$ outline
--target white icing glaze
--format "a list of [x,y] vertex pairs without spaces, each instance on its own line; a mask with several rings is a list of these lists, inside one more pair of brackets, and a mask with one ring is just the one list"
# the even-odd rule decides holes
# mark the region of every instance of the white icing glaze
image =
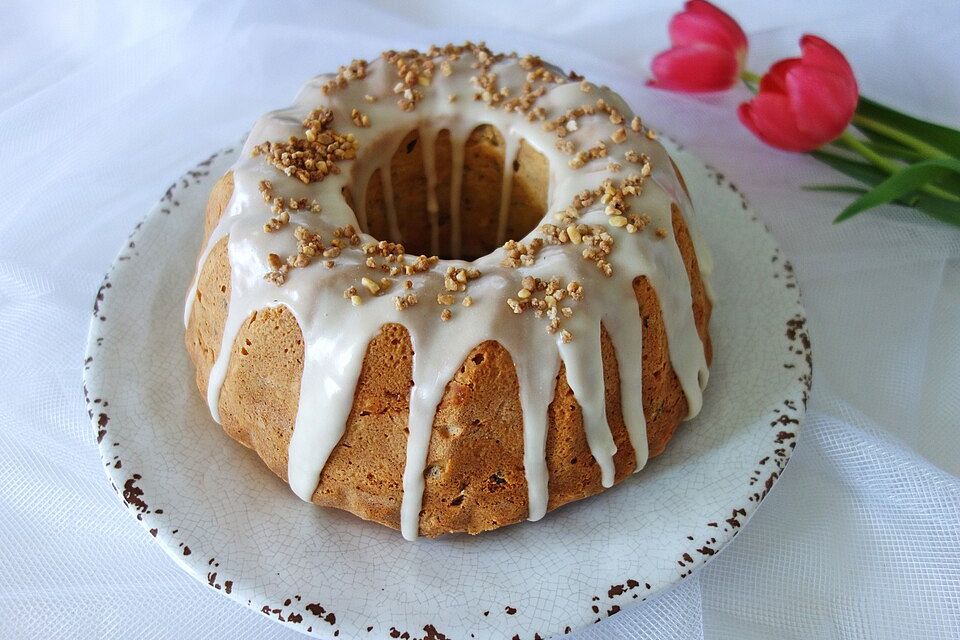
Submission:
[[[185,309],[185,322],[189,321],[200,271],[212,247],[227,236],[232,289],[221,347],[210,374],[207,398],[213,417],[219,421],[219,397],[236,335],[252,312],[281,305],[289,309],[299,324],[304,337],[304,362],[298,411],[289,450],[288,480],[295,493],[308,502],[317,488],[324,464],[344,433],[367,344],[387,322],[406,326],[415,352],[401,512],[401,531],[408,540],[417,536],[430,438],[437,406],[451,378],[476,344],[495,339],[511,354],[517,372],[523,413],[524,463],[529,495],[529,520],[546,514],[548,494],[545,454],[549,407],[562,361],[570,386],[582,410],[588,445],[602,472],[603,486],[613,485],[615,444],[607,421],[600,341],[601,322],[610,336],[617,355],[623,414],[639,471],[648,456],[641,381],[641,317],[632,286],[635,277],[645,275],[657,292],[669,343],[670,359],[688,402],[690,417],[698,413],[708,375],[703,346],[696,329],[690,284],[671,224],[671,203],[678,203],[690,228],[705,284],[713,262],[695,227],[690,201],[678,182],[664,148],[641,133],[629,131],[630,110],[612,90],[591,86],[588,94],[575,82],[548,85],[536,105],[545,109],[548,119],[601,97],[624,114],[628,136],[623,144],[609,139],[615,127],[604,113],[582,117],[567,138],[584,150],[603,139],[611,153],[574,171],[543,124],[474,99],[472,54],[452,62],[453,74],[436,74],[413,111],[401,111],[395,102],[396,69],[381,58],[368,64],[366,76],[326,95],[321,88],[332,76],[319,76],[305,85],[290,108],[268,114],[256,123],[235,166],[233,196],[203,251]],[[613,227],[612,277],[607,277],[580,255],[581,245],[545,245],[531,266],[504,268],[502,248],[472,262],[442,260],[427,272],[411,277],[421,302],[400,312],[393,303],[398,287],[381,296],[363,295],[363,305],[353,306],[341,293],[370,272],[359,249],[344,249],[331,270],[320,260],[289,272],[286,283],[279,287],[265,280],[268,254],[296,255],[296,242],[289,231],[265,233],[262,226],[273,214],[258,192],[260,180],[270,180],[285,197],[317,199],[324,209],[321,214],[291,213],[291,226],[301,223],[329,239],[333,228],[350,223],[364,232],[369,228],[365,207],[366,186],[379,168],[391,240],[400,241],[389,164],[395,149],[408,132],[419,128],[427,185],[427,210],[434,254],[440,247],[434,142],[441,131],[449,130],[452,150],[449,254],[459,256],[464,228],[460,213],[465,142],[473,128],[481,124],[496,126],[505,139],[504,175],[497,229],[499,243],[505,239],[514,162],[521,139],[546,156],[551,170],[546,224],[583,189],[595,189],[605,177],[621,180],[638,168],[622,159],[626,149],[648,154],[653,170],[639,195],[630,198],[631,211],[650,216],[650,229],[634,235]],[[257,144],[303,135],[302,121],[312,109],[322,106],[334,112],[333,129],[357,136],[358,159],[339,163],[342,172],[305,186],[250,153]],[[504,302],[515,295],[524,276],[581,281],[585,296],[562,326],[574,335],[573,341],[565,344],[560,333],[549,334],[531,311],[517,316]],[[479,268],[483,276],[469,284],[472,307],[454,306],[452,320],[441,323],[435,295],[443,291],[444,272],[448,266]],[[528,75],[514,57],[493,64],[499,85],[517,91]],[[607,217],[599,201],[580,212],[581,224],[607,224]],[[370,128],[351,126],[350,112],[357,107],[370,117]],[[356,211],[341,197],[344,187],[352,192]],[[623,164],[618,172],[607,167],[611,159]],[[667,238],[655,238],[654,228],[667,230]],[[535,228],[522,241],[542,236]]]

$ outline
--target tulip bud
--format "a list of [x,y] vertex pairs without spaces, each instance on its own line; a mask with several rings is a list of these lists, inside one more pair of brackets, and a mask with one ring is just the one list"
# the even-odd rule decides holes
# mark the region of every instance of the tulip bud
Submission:
[[683,11],[673,16],[669,25],[671,48],[657,55],[652,62],[653,78],[648,85],[674,91],[691,92],[721,91],[731,88],[738,80],[746,58],[747,50],[747,39],[742,29],[733,18],[706,0],[688,0]]
[[740,105],[738,115],[742,123],[761,140],[771,146],[788,151],[806,152],[816,149],[840,136],[853,118],[859,98],[857,84],[850,65],[840,51],[819,37],[806,35],[800,40],[802,57],[782,60],[774,64],[761,80],[758,94],[750,101]]

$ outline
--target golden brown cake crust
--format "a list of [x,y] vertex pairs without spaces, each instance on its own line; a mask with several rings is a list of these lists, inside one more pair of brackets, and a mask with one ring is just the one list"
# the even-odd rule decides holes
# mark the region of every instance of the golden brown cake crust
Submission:
[[[523,425],[517,378],[510,354],[496,341],[477,344],[447,387],[434,418],[419,527],[421,535],[435,536],[451,532],[478,533],[526,519],[528,497],[523,462]],[[386,324],[368,346],[344,435],[329,457],[312,500],[319,505],[336,507],[388,526],[399,529],[413,355],[409,334],[402,325]],[[287,481],[287,452],[297,413],[304,354],[302,333],[291,313],[283,308],[261,309],[247,318],[233,345],[218,405],[224,432],[256,452],[276,475]],[[666,333],[655,290],[643,276],[633,282],[643,321],[642,363],[643,401],[651,457],[661,454],[688,411],[686,399],[670,362]],[[549,510],[602,491],[600,470],[588,447],[579,406],[561,368],[549,414],[546,457],[549,473]],[[226,237],[214,246],[202,267],[185,338],[202,395],[219,349],[230,296],[230,270]],[[604,329],[601,336],[607,417],[618,451],[615,457],[617,483],[634,471],[635,459],[621,412],[621,391],[615,351]],[[711,352],[708,324],[711,310],[689,233],[678,208],[673,207],[673,230],[690,278],[696,325],[710,362]],[[511,209],[527,207],[535,219],[541,212],[548,167],[532,153],[521,154]],[[493,133],[478,131],[467,144],[467,169],[500,163],[503,154]],[[423,165],[414,156],[408,163],[394,156],[394,185],[398,185],[397,214],[423,210],[417,195],[404,196],[403,183],[420,179],[411,167]],[[234,190],[230,172],[215,185],[205,213],[205,238],[210,236]],[[489,209],[494,205],[483,200],[498,192],[475,182],[491,179],[477,170],[464,177],[465,208]],[[379,194],[372,188],[366,194],[369,211],[376,212]],[[419,226],[408,221],[404,237],[415,238]],[[414,131],[397,150],[399,155],[417,135]],[[442,140],[437,146],[438,160],[443,160]],[[376,232],[375,214],[370,227]]]

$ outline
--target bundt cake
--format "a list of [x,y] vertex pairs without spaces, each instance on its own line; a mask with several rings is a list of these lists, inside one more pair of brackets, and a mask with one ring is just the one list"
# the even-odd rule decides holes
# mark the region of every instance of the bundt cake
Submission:
[[372,62],[360,60],[306,83],[291,108],[267,114],[255,124],[235,165],[214,186],[206,211],[202,252],[185,307],[186,344],[212,415],[229,436],[251,449],[304,500],[340,508],[401,531],[407,539],[453,532],[477,533],[528,519],[613,486],[663,451],[681,421],[699,412],[710,360],[709,255],[691,224],[692,206],[679,172],[657,139],[616,93],[529,56],[493,54],[482,43],[385,53]]

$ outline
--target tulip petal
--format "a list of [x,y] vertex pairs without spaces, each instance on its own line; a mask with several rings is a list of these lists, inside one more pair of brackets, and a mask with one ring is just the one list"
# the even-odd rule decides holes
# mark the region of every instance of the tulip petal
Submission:
[[732,53],[710,45],[699,44],[672,48],[657,55],[654,59],[651,66],[654,78],[649,84],[664,89],[687,92],[701,92],[720,91],[730,88],[736,81],[738,70],[736,59]]
[[685,5],[685,13],[702,17],[711,21],[726,34],[729,43],[734,49],[745,53],[748,45],[746,36],[739,24],[728,14],[706,0],[688,0]]
[[845,80],[851,93],[858,93],[858,88],[852,68],[841,52],[828,42],[816,36],[806,34],[801,39],[800,44],[804,66],[818,67],[832,72]]
[[853,75],[852,70],[849,63],[840,51],[828,42],[817,36],[806,34],[800,40],[801,51],[804,63],[817,66],[837,72]]
[[735,30],[731,31],[728,26],[709,13],[687,11],[674,15],[669,24],[668,29],[671,41],[674,46],[684,46],[698,44],[710,44],[735,54],[746,49],[746,40],[738,26],[734,23]]
[[785,80],[791,108],[795,116],[797,127],[824,144],[831,141],[841,134],[853,117],[858,98],[856,90],[851,90],[849,79],[823,69],[802,64],[794,67],[787,74]]
[[797,127],[788,97],[778,93],[758,94],[752,101],[739,105],[738,116],[743,124],[761,140],[770,146],[789,151],[809,151],[818,147],[819,142]]
[[759,87],[759,92],[770,92],[786,94],[788,90],[785,79],[790,70],[800,63],[800,58],[791,58],[777,61],[761,79]]

